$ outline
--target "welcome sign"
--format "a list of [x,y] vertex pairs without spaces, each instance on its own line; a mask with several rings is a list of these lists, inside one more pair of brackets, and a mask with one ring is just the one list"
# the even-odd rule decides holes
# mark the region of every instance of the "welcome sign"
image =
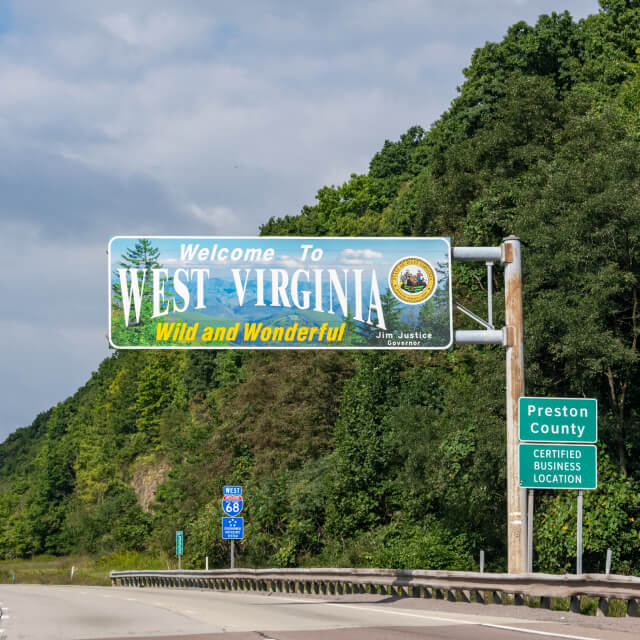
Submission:
[[447,238],[225,237],[116,236],[108,244],[109,298],[109,341],[117,349],[153,348],[348,349],[446,349],[452,344],[451,282],[450,278],[451,248]]

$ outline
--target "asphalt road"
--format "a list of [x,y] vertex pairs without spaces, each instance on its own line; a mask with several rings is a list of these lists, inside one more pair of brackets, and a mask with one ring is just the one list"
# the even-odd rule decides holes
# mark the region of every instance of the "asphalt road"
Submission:
[[522,607],[487,606],[416,599],[393,599],[377,596],[350,596],[328,598],[221,592],[189,589],[182,590],[28,585],[0,585],[2,640],[80,640],[143,638],[182,640],[205,640],[224,637],[230,640],[351,640],[364,638],[368,640],[543,640],[560,639],[583,640],[631,640],[640,638],[640,620],[591,618],[566,613],[535,610]]

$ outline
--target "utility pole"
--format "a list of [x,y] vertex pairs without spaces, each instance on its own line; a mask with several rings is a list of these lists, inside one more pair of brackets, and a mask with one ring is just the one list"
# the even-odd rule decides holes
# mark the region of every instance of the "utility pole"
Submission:
[[518,447],[519,443],[519,398],[525,395],[524,370],[523,316],[521,240],[515,236],[508,236],[503,242],[503,259],[505,266],[505,321],[507,338],[506,355],[507,477],[507,519],[508,573],[522,573],[526,570],[524,561],[527,556],[526,525],[526,489],[520,489],[519,482]]
[[492,288],[488,286],[488,302],[489,318],[487,322],[454,300],[454,307],[481,325],[484,330],[454,330],[454,344],[496,344],[506,348],[507,486],[507,548],[509,573],[524,573],[526,569],[527,537],[526,489],[521,489],[519,483],[518,447],[519,443],[519,397],[524,396],[524,358],[521,244],[519,237],[508,236],[500,247],[452,247],[452,260],[486,263],[488,279],[492,277],[492,267],[495,262],[503,263],[505,270],[505,326],[498,330],[493,326],[492,311]]

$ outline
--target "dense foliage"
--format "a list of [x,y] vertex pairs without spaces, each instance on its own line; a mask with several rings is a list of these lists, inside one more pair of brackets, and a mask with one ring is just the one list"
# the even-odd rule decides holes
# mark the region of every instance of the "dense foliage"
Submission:
[[[482,547],[494,569],[505,567],[504,354],[499,347],[459,347],[444,353],[121,352],[104,361],[83,388],[0,445],[0,554],[6,557],[77,551],[150,550],[171,554],[175,529],[185,529],[186,563],[201,567],[205,556],[222,566],[228,549],[219,541],[220,487],[226,483],[245,485],[246,538],[238,560],[247,565],[335,564],[471,569]],[[346,184],[320,188],[315,206],[305,206],[299,215],[270,219],[261,229],[265,235],[449,235],[455,245],[494,245],[513,232],[524,239],[527,388],[528,394],[598,397],[600,434],[600,488],[585,499],[585,570],[602,569],[607,546],[614,548],[614,571],[640,572],[640,401],[638,345],[640,250],[640,76],[640,0],[601,0],[599,13],[577,23],[566,13],[541,16],[536,26],[516,23],[500,43],[489,43],[475,52],[458,97],[429,131],[413,126],[396,142],[386,141],[365,175],[353,175]],[[540,492],[536,507],[536,568],[554,572],[570,568],[575,560],[575,495]],[[482,313],[486,304],[483,266],[455,265],[455,298]],[[469,326],[465,317],[455,317],[457,327]],[[496,275],[497,309],[502,284]]]

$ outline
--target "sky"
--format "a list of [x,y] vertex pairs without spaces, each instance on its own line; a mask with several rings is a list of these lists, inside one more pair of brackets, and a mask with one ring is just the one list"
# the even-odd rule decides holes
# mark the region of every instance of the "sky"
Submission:
[[97,3],[80,0],[0,0],[0,440],[77,390],[108,355],[106,245],[113,235],[255,235],[270,216],[296,215],[304,204],[313,204],[319,187],[345,182],[352,173],[363,173],[386,139],[395,140],[415,123],[427,128],[450,106],[474,48],[502,38],[508,26],[522,19],[534,24],[539,14],[567,10],[577,19],[597,11],[597,0],[327,0],[212,2],[208,0],[103,0]]

